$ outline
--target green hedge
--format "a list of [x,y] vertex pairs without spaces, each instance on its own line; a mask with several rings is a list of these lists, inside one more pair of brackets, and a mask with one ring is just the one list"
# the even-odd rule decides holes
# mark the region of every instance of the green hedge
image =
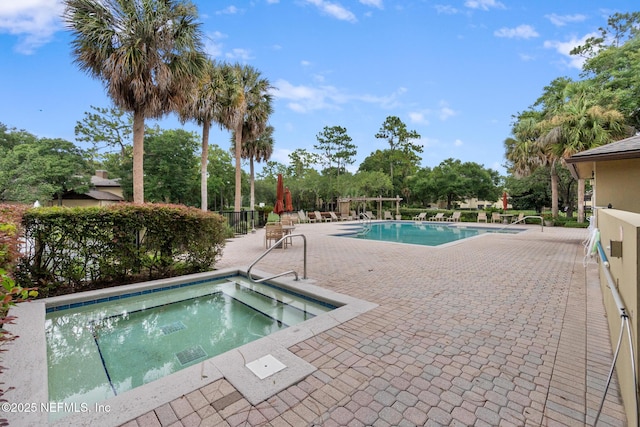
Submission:
[[49,296],[146,280],[205,271],[212,268],[220,255],[228,234],[228,228],[223,217],[217,214],[179,205],[143,204],[116,204],[106,207],[72,208],[58,207],[30,209],[24,214],[23,223],[28,250],[16,272],[16,280],[24,287],[38,286],[41,296]]

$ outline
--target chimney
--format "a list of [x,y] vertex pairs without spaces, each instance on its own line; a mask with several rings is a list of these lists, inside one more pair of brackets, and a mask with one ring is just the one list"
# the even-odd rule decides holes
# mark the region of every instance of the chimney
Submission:
[[105,170],[96,170],[94,175],[102,179],[107,179],[107,171]]

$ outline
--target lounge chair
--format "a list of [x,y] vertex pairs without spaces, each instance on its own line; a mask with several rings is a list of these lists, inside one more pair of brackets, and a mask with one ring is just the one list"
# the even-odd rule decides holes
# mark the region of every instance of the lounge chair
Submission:
[[431,216],[429,219],[429,221],[442,221],[445,219],[444,214],[443,212],[439,212],[441,213],[437,213],[435,216]]
[[487,217],[486,212],[479,212],[477,218],[477,222],[483,222],[487,223],[488,221]]
[[302,223],[309,223],[310,221],[310,219],[308,218],[303,210],[300,210],[298,213],[299,222]]
[[417,221],[422,221],[426,220],[426,217],[427,213],[425,212],[421,212],[421,213],[413,217],[412,220]]
[[372,212],[373,211],[366,211],[366,214],[370,220],[372,220],[377,219]]
[[328,218],[323,217],[321,213],[320,212],[316,210],[315,212],[314,210],[314,214],[316,218],[316,221],[321,222],[331,222],[331,218],[330,217]]
[[336,213],[332,211],[330,212],[331,220],[334,221],[338,221],[342,220],[343,221],[348,220],[348,217],[342,217],[344,216],[339,217],[335,214]]
[[497,212],[493,212],[491,218],[492,223],[498,223],[502,222],[502,219],[499,213]]
[[447,218],[448,221],[459,222],[461,218],[461,212],[459,211],[457,211],[453,213],[452,216]]
[[524,216],[525,216],[523,212],[520,212],[518,216],[513,218],[512,223],[520,222],[524,222]]
[[[267,223],[265,226],[265,248],[269,248],[271,246],[271,242],[275,243],[283,237],[284,237],[284,233],[282,228],[282,224],[278,222],[279,223]],[[286,249],[286,240],[284,240],[281,247]]]
[[391,211],[385,211],[384,214],[384,219],[387,220],[393,220],[393,217],[391,213],[389,212]]

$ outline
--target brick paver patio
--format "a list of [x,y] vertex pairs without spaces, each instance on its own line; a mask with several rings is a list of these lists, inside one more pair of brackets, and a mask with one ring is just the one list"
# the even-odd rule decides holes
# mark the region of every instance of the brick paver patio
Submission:
[[[534,227],[517,235],[492,234],[439,248],[366,241],[332,236],[348,223],[300,224],[295,231],[305,235],[308,242],[308,277],[316,285],[379,304],[377,308],[288,349],[317,368],[316,372],[254,407],[223,378],[128,422],[126,426],[389,426],[569,426],[592,425],[605,386],[612,355],[596,265],[583,266],[583,242],[587,230]],[[217,267],[246,267],[264,251],[264,229],[229,242]],[[297,239],[286,250],[276,249],[257,265],[258,269],[276,273],[293,268],[302,273],[302,239]],[[609,391],[598,426],[622,426],[627,425],[615,381]]]

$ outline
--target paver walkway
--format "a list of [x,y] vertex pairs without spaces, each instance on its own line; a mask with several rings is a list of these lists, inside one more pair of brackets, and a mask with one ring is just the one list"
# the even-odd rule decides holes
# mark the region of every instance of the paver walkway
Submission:
[[[348,223],[300,224],[295,231],[305,235],[308,242],[308,275],[317,285],[379,304],[377,308],[290,348],[292,352],[318,368],[313,374],[254,407],[223,378],[127,423],[126,426],[299,426],[571,426],[592,425],[603,391],[612,357],[596,264],[583,267],[583,242],[587,230],[531,227],[530,231],[515,235],[493,234],[438,248],[368,241],[332,236]],[[264,229],[254,234],[234,239],[228,243],[218,267],[246,267],[264,251]],[[285,249],[272,251],[256,268],[276,273],[293,268],[302,271],[302,239]],[[615,381],[609,392],[598,426],[622,426],[627,425]]]

